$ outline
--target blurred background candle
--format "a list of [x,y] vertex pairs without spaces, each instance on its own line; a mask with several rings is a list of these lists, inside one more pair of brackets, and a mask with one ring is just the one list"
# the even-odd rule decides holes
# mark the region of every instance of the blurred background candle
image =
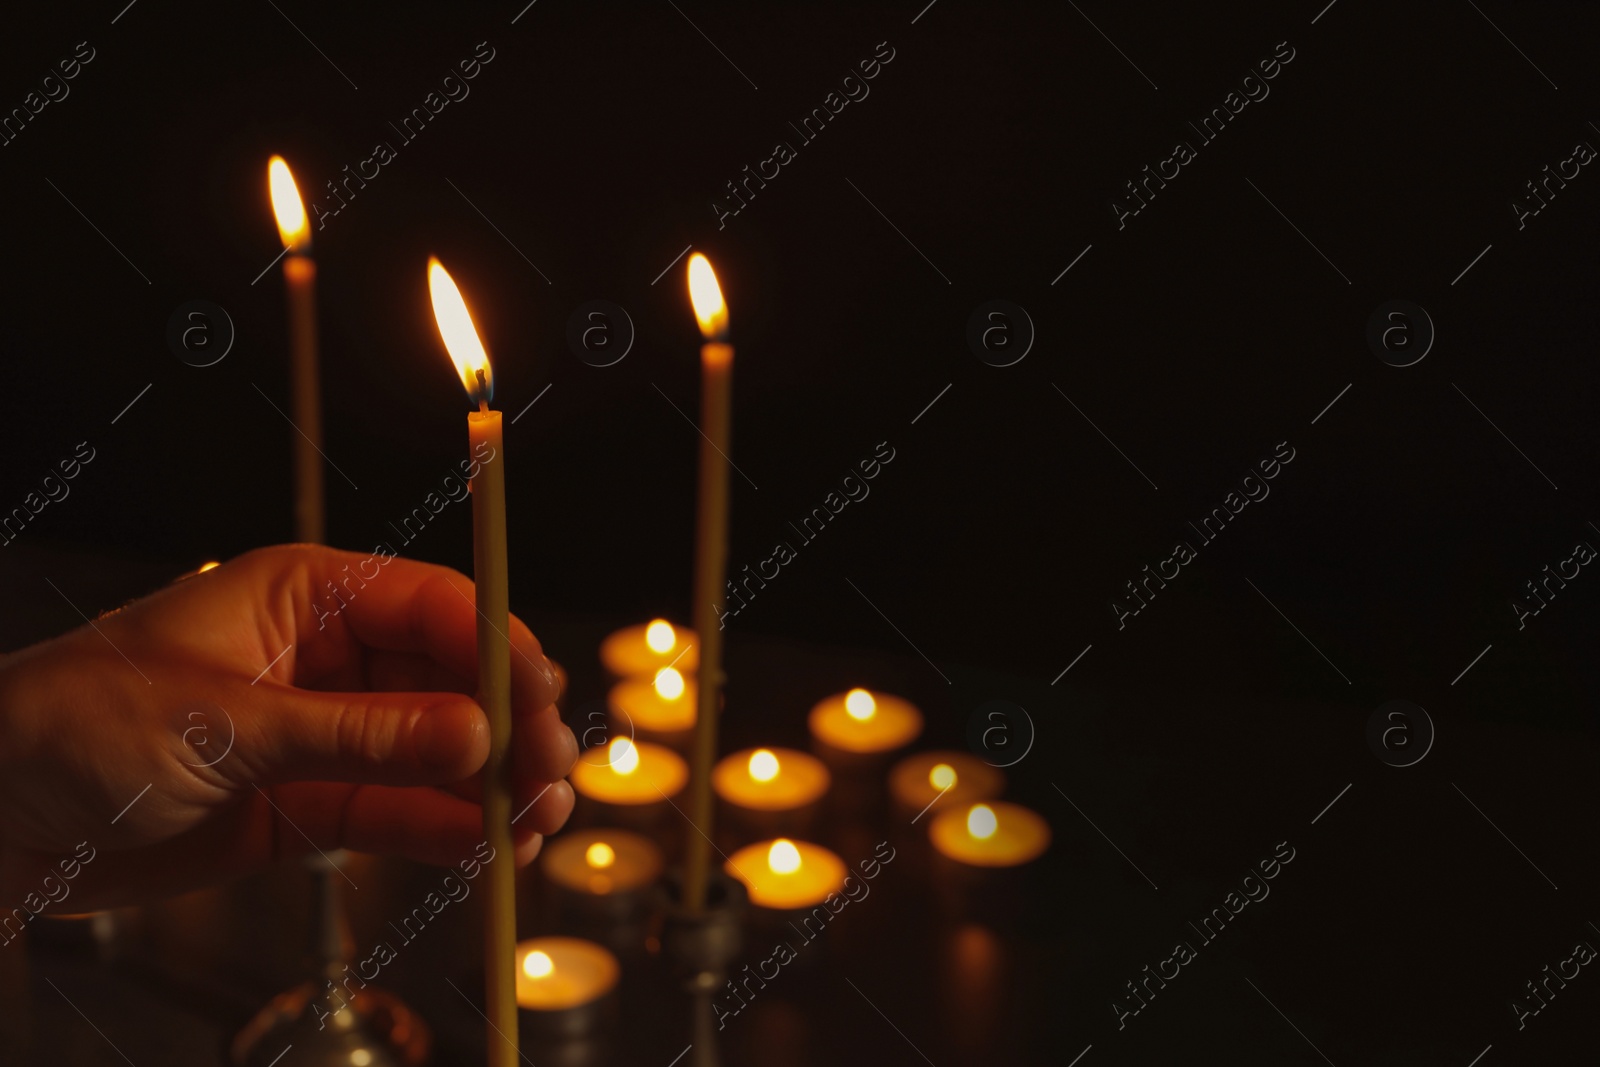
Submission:
[[589,828],[564,833],[547,840],[540,857],[540,866],[552,882],[574,892],[596,896],[622,895],[644,889],[654,883],[663,869],[663,858],[659,849],[643,835],[616,828]]
[[603,749],[593,749],[581,756],[570,775],[571,784],[578,793],[593,800],[616,805],[643,805],[657,803],[676,794],[684,787],[688,777],[688,767],[683,758],[664,746],[623,737],[615,739]]
[[291,404],[290,415],[297,433],[293,437],[296,540],[321,544],[325,539],[321,409],[315,293],[316,264],[312,258],[309,225],[301,198],[287,163],[277,155],[269,160],[269,192],[281,240],[289,252],[283,259],[289,321]]
[[807,908],[822,902],[828,895],[842,890],[847,872],[843,861],[828,849],[806,842],[780,838],[749,845],[730,856],[725,867],[726,872],[744,883],[752,903],[765,908],[780,910]]
[[956,751],[929,751],[910,755],[898,762],[890,772],[890,790],[898,808],[915,816],[931,807],[935,812],[994,798],[1004,790],[1005,779],[1002,772],[970,754]]
[[923,718],[917,707],[902,698],[859,688],[824,699],[813,708],[809,717],[809,729],[815,739],[831,748],[851,753],[879,753],[901,748],[913,741],[922,732]]
[[945,856],[965,864],[982,867],[1011,867],[1029,862],[1045,852],[1051,837],[1049,826],[1040,815],[1019,805],[1001,802],[991,802],[953,808],[937,814],[929,828],[930,839],[937,850]]
[[718,796],[733,806],[760,811],[785,811],[803,807],[819,800],[828,790],[831,778],[825,764],[808,754],[789,748],[759,748],[736,752],[719,761],[713,770],[713,786]]
[[608,697],[608,706],[620,729],[625,731],[630,723],[642,731],[665,734],[681,733],[693,727],[696,713],[696,686],[692,680],[687,680],[676,667],[664,667],[649,678],[625,678],[614,685]]
[[516,1001],[531,1029],[545,1034],[571,1036],[592,1030],[615,1003],[613,996],[620,978],[620,966],[616,957],[601,945],[581,938],[550,936],[525,940],[516,945]]
[[626,627],[610,634],[602,642],[600,652],[601,661],[606,670],[620,678],[651,677],[662,668],[672,666],[684,673],[693,671],[698,665],[697,639],[694,631],[675,626],[666,620],[658,618],[647,624]]

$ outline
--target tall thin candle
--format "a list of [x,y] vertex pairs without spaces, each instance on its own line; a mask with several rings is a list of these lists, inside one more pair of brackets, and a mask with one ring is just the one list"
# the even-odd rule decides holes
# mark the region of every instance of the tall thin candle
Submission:
[[487,870],[485,917],[485,974],[488,1063],[493,1067],[515,1067],[518,1061],[515,955],[516,936],[514,847],[511,826],[511,702],[508,580],[502,426],[501,412],[489,409],[494,383],[487,355],[458,288],[437,259],[429,259],[429,285],[437,326],[469,395],[480,407],[467,417],[471,454],[480,467],[469,483],[473,500],[474,557],[479,665],[478,698],[490,725],[490,752],[483,771],[482,802],[484,834],[496,857]]
[[723,680],[721,626],[716,607],[725,580],[727,552],[728,496],[731,426],[731,380],[734,350],[728,342],[728,311],[710,262],[697,252],[688,262],[688,282],[694,311],[705,340],[701,350],[702,373],[701,430],[698,471],[699,493],[694,572],[693,623],[700,639],[696,717],[691,751],[690,818],[699,833],[687,835],[683,903],[690,916],[703,912],[709,879],[711,838],[714,804],[711,777],[717,749],[717,724]]
[[269,190],[281,239],[289,251],[283,260],[289,320],[291,400],[291,417],[297,432],[293,438],[296,540],[320,544],[325,538],[324,492],[321,447],[322,429],[315,292],[316,265],[311,256],[311,239],[306,213],[290,170],[282,158],[274,155],[269,162]]

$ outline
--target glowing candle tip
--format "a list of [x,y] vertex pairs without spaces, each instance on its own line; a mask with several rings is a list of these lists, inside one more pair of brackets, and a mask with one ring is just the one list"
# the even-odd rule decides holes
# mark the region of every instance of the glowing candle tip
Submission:
[[436,322],[441,338],[471,400],[485,410],[493,395],[493,375],[486,351],[461,292],[448,272],[436,257],[430,257],[428,267],[430,295]]
[[728,311],[715,273],[708,259],[700,253],[695,253],[690,259],[688,265],[688,281],[693,308],[702,333],[707,341],[726,341],[728,334]]
[[269,192],[281,240],[292,251],[298,253],[310,251],[310,231],[304,206],[291,172],[285,160],[281,156],[273,155],[269,162]]

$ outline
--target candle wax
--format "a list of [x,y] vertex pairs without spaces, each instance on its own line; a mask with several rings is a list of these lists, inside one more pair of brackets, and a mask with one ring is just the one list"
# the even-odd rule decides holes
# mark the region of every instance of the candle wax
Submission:
[[831,777],[825,765],[810,754],[787,748],[749,749],[734,753],[719,761],[713,771],[713,786],[718,796],[737,807],[765,811],[782,811],[796,809],[815,802],[826,793],[831,783]]
[[591,748],[582,755],[570,775],[571,784],[577,792],[594,800],[617,805],[641,805],[661,802],[681,791],[688,778],[688,768],[683,758],[665,746],[621,738],[602,748]]
[[1001,802],[991,802],[947,809],[935,817],[929,827],[930,841],[940,853],[959,862],[982,867],[1009,867],[1029,862],[1043,853],[1049,845],[1051,834],[1048,824],[1040,815],[1019,805]]
[[671,627],[673,638],[670,644],[658,639],[663,648],[659,652],[649,644],[648,635],[650,628],[664,619],[652,623],[626,627],[609,634],[601,643],[600,656],[604,668],[615,676],[626,678],[643,676],[648,679],[659,669],[672,665],[685,674],[697,668],[699,659],[698,638],[694,631],[680,627]]
[[931,751],[912,754],[899,761],[890,772],[889,785],[896,802],[916,813],[929,808],[940,811],[994,798],[1004,790],[1005,779],[1002,772],[969,753],[954,751]]
[[603,997],[615,988],[620,976],[620,966],[614,954],[594,942],[572,937],[539,937],[516,944],[515,960],[517,1005],[524,1010],[553,1012],[579,1007]]
[[691,747],[692,759],[688,818],[701,831],[688,836],[685,848],[683,899],[690,916],[702,911],[710,879],[710,835],[714,813],[711,773],[717,750],[717,725],[723,681],[722,660],[722,624],[718,608],[726,578],[731,440],[731,380],[734,358],[733,346],[715,339],[701,346],[701,437],[698,460],[698,506],[693,580],[693,613],[702,646],[697,678],[696,719]]
[[573,891],[600,896],[635,891],[655,882],[663,869],[663,858],[659,849],[642,835],[615,828],[590,828],[561,834],[547,841],[540,855],[540,865],[551,881]]
[[678,733],[689,729],[695,724],[697,687],[693,680],[682,681],[679,696],[669,699],[660,692],[655,679],[648,677],[625,678],[612,687],[608,699],[608,707],[619,729],[626,733],[630,724],[641,730],[657,733]]
[[301,542],[322,543],[325,538],[321,404],[315,300],[316,263],[307,255],[293,252],[284,258],[283,267],[287,291],[290,343],[291,412],[296,432],[293,437],[296,538]]
[[725,865],[725,872],[745,883],[751,903],[761,907],[779,910],[805,908],[821,903],[828,895],[842,890],[848,872],[844,863],[836,854],[821,846],[806,842],[778,839],[756,843],[734,852]]
[[[470,484],[473,513],[475,594],[479,659],[478,700],[489,722],[489,754],[482,771],[483,832],[498,862],[488,863],[485,931],[486,1013],[491,1020],[515,1020],[514,948],[516,932],[512,816],[511,701],[507,545],[505,517],[505,485],[501,412],[484,409],[468,415],[470,455],[488,455]],[[503,1058],[490,1042],[492,1059]]]
[[[832,748],[854,753],[872,753],[889,751],[903,747],[920,735],[924,719],[918,709],[908,701],[890,694],[853,690],[846,694],[837,694],[818,703],[810,713],[808,725],[813,737]],[[852,714],[852,706],[863,709],[862,714]]]

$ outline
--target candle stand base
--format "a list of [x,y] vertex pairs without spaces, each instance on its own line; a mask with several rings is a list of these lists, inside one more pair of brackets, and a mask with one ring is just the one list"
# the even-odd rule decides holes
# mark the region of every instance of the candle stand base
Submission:
[[432,1042],[430,1028],[394,995],[370,987],[357,976],[352,990],[348,968],[351,940],[340,888],[334,877],[347,854],[340,850],[330,857],[319,854],[305,860],[311,876],[313,905],[310,938],[316,976],[274,997],[236,1036],[229,1050],[234,1067],[352,1067],[419,1067],[427,1061]]
[[729,966],[742,950],[742,922],[748,904],[744,885],[720,871],[713,872],[709,882],[705,907],[699,915],[691,915],[683,905],[681,871],[672,871],[659,887],[662,914],[661,947],[675,978],[687,992],[708,992],[718,989],[725,982]]
[[334,1014],[319,995],[325,992],[323,984],[310,980],[274,998],[235,1038],[231,1050],[234,1067],[335,1067],[359,1063],[374,1067],[419,1067],[427,1060],[431,1039],[427,1026],[394,996],[375,989],[357,990],[342,1010]]

